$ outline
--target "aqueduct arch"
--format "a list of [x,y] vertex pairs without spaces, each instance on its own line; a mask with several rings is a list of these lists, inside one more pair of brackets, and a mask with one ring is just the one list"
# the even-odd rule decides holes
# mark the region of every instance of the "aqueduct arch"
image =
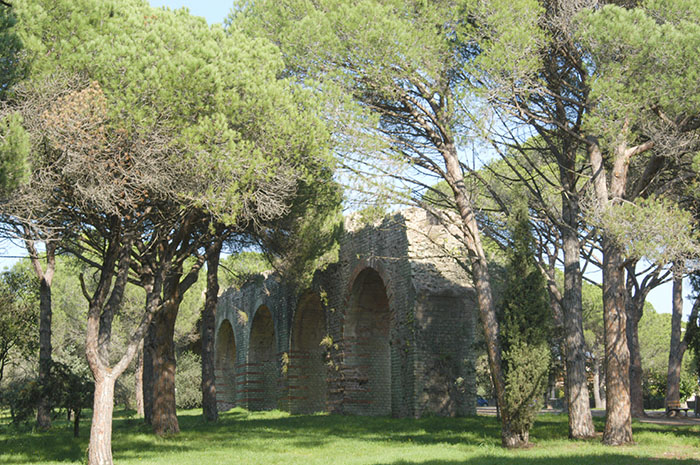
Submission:
[[366,268],[358,274],[353,283],[348,306],[345,317],[343,340],[344,348],[345,412],[362,415],[388,415],[392,413],[392,379],[390,333],[392,319],[384,282],[378,272],[371,268]]
[[255,312],[251,328],[248,359],[248,367],[249,409],[254,410],[269,410],[277,408],[278,392],[277,386],[279,377],[276,353],[276,341],[274,324],[270,310],[267,306],[262,305]]
[[236,348],[235,337],[232,326],[228,320],[224,320],[219,327],[216,339],[216,346],[215,369],[217,409],[220,411],[225,411],[236,406],[236,371],[235,367],[236,359]]
[[326,407],[327,396],[326,375],[327,370],[325,356],[326,352],[323,343],[327,334],[325,312],[319,295],[315,293],[307,293],[300,298],[294,315],[291,336],[291,347],[287,374],[289,393],[290,407],[291,413],[310,413],[324,411]]
[[[322,410],[339,413],[420,417],[426,413],[449,416],[475,414],[476,394],[473,345],[476,314],[475,293],[468,275],[444,250],[459,250],[453,234],[423,211],[413,209],[403,211],[374,224],[361,224],[353,217],[346,220],[345,234],[340,243],[338,261],[315,273],[312,284],[307,289],[298,289],[275,274],[261,275],[238,290],[229,290],[220,297],[216,323],[231,321],[239,364],[235,369],[236,405],[254,410],[280,407],[299,414]],[[217,333],[217,387],[222,386],[221,400],[230,395],[218,377],[226,378],[224,358],[229,357],[228,333],[221,330]]]

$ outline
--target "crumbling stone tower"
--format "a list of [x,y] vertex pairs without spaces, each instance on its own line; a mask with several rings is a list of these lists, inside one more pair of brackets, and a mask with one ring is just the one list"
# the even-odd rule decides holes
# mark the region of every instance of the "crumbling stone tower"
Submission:
[[341,242],[338,262],[315,274],[311,288],[297,292],[274,275],[261,276],[238,291],[228,291],[220,297],[216,325],[216,385],[219,410],[240,406],[253,410],[280,408],[296,413],[320,411],[365,415],[419,416],[429,414],[452,416],[474,414],[476,397],[473,346],[476,305],[475,293],[467,274],[445,251],[458,249],[455,239],[423,210],[408,209],[372,225],[357,224],[353,218],[346,220],[346,233]]

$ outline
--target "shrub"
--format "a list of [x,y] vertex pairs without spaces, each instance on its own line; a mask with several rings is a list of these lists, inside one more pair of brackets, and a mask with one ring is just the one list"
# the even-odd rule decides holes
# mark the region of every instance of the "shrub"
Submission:
[[516,208],[511,219],[511,245],[503,300],[500,311],[500,336],[502,351],[504,376],[506,382],[505,405],[500,406],[511,420],[510,429],[518,435],[523,443],[527,443],[529,439],[529,432],[539,408],[548,379],[550,360],[550,347],[549,349],[551,310],[544,279],[535,262],[533,242],[526,207]]
[[201,381],[201,357],[193,352],[185,351],[177,358],[176,381],[176,404],[177,408],[186,409],[197,408],[201,407],[202,400]]
[[51,392],[51,405],[64,408],[68,412],[69,418],[72,411],[74,424],[74,436],[78,438],[79,432],[79,425],[82,409],[92,407],[94,392],[94,383],[89,375],[85,372],[75,371],[65,364],[58,362],[52,363],[49,385]]
[[[50,374],[46,389],[48,393],[49,405],[53,408],[64,408],[69,414],[73,413],[75,433],[77,437],[81,409],[92,407],[94,388],[94,383],[89,375],[85,372],[76,372],[67,365],[59,362],[53,361],[51,367]],[[21,378],[12,381],[0,393],[0,405],[9,409],[13,423],[17,424],[33,420],[40,397],[41,388],[37,380],[33,378]]]
[[20,378],[14,380],[6,385],[5,389],[0,392],[0,405],[9,409],[12,421],[14,425],[34,419],[36,408],[40,395],[40,388],[36,379],[32,378]]

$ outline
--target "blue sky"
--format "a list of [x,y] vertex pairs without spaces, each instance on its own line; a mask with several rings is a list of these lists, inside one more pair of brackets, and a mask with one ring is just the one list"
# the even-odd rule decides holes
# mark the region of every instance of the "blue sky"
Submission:
[[178,9],[184,7],[188,8],[193,15],[199,16],[203,16],[209,24],[218,23],[222,23],[230,11],[233,4],[233,0],[150,0],[150,4],[155,7],[166,6],[172,9]]

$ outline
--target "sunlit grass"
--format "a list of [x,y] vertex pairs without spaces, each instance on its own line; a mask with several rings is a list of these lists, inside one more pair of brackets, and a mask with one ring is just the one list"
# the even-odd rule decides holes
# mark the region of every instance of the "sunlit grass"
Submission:
[[[697,464],[700,460],[700,426],[667,426],[634,423],[636,445],[614,448],[602,446],[599,441],[568,441],[567,422],[564,415],[540,415],[532,433],[534,448],[508,451],[499,447],[499,425],[494,417],[400,419],[318,415],[292,416],[282,412],[250,412],[237,409],[221,415],[221,420],[215,424],[206,424],[197,411],[181,412],[179,417],[182,433],[174,437],[160,438],[153,436],[142,420],[119,412],[114,421],[113,449],[116,464],[212,464],[253,465],[257,464],[312,465],[316,464],[429,465],[483,464],[527,465],[586,464],[594,465],[613,464]],[[18,427],[10,425],[8,416],[0,411],[0,464],[54,464],[79,463],[84,460],[90,421],[84,420],[80,439],[73,439],[71,425],[58,419],[50,433],[37,433],[30,426]],[[602,420],[596,419],[598,431],[602,430]]]

